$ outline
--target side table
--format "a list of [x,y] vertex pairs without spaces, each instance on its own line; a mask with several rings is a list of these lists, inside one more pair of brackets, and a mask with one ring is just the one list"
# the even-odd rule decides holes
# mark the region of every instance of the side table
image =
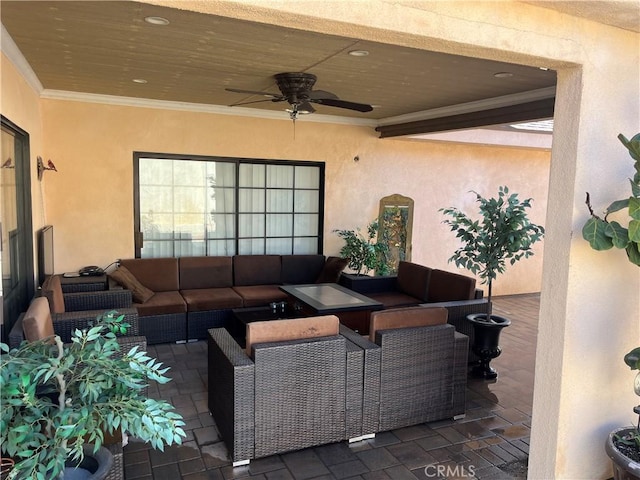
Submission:
[[76,293],[83,292],[102,291],[107,289],[107,276],[103,274],[98,276],[88,276],[66,277],[64,275],[60,275],[61,284],[63,293]]

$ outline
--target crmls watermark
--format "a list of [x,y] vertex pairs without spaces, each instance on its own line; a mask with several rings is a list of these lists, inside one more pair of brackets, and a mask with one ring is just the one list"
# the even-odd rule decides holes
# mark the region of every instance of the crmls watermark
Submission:
[[424,471],[427,478],[440,478],[445,477],[466,478],[464,477],[475,478],[475,466],[471,465],[466,466],[456,465],[455,466],[438,464],[439,465],[430,465],[426,467]]

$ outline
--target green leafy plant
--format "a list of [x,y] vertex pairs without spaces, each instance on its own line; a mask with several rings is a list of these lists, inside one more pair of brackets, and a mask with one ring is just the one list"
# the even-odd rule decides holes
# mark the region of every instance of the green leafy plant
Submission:
[[102,445],[105,431],[111,434],[118,430],[150,443],[153,448],[163,450],[164,445],[179,444],[185,435],[183,419],[168,402],[146,398],[147,380],[165,383],[171,380],[164,374],[169,370],[136,346],[123,355],[115,334],[125,332],[128,326],[117,312],[109,312],[98,317],[95,326],[73,332],[71,344],[63,344],[59,335],[38,341],[22,343],[19,348],[10,350],[6,344],[0,343],[0,403],[2,407],[0,418],[0,439],[2,455],[14,458],[15,464],[8,478],[43,480],[58,478],[67,459],[79,463],[83,457],[83,444],[95,444],[95,452]]
[[386,275],[388,271],[388,267],[385,260],[385,256],[388,249],[387,244],[375,240],[378,234],[379,228],[379,224],[377,220],[373,220],[367,227],[367,232],[366,237],[362,234],[359,228],[355,230],[341,230],[337,229],[332,231],[345,241],[345,245],[340,249],[340,255],[344,258],[348,258],[349,262],[348,267],[356,272],[357,275],[366,274],[371,270],[375,271],[375,275]]
[[544,228],[530,222],[526,210],[531,207],[532,198],[520,201],[516,193],[510,194],[507,186],[500,186],[497,198],[484,198],[475,191],[476,200],[479,205],[479,219],[474,220],[455,207],[440,209],[449,218],[444,221],[462,242],[462,246],[456,250],[449,260],[479,276],[483,283],[488,285],[488,306],[487,321],[491,321],[492,309],[492,282],[497,276],[505,271],[507,259],[511,265],[522,259],[533,255],[532,245],[543,238]]
[[[633,178],[629,180],[631,187],[631,197],[615,201],[605,210],[603,219],[595,214],[591,205],[589,192],[586,196],[586,203],[591,215],[583,227],[582,232],[583,238],[588,241],[591,247],[596,250],[607,250],[613,247],[624,249],[630,262],[640,267],[640,132],[629,140],[623,135],[619,133],[618,138],[627,149],[634,162],[635,172]],[[627,226],[623,226],[620,222],[613,220],[609,222],[608,215],[626,208],[628,212],[629,218]]]

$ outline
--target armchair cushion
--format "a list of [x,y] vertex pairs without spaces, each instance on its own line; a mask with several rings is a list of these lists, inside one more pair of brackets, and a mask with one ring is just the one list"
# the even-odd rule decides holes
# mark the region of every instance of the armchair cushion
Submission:
[[436,269],[431,272],[431,277],[429,282],[428,297],[428,302],[432,303],[437,302],[442,302],[466,300],[471,300],[475,298],[475,291],[476,279],[472,277]]
[[51,275],[42,283],[42,292],[43,296],[47,297],[51,313],[65,313],[65,308],[64,297],[59,275]]
[[234,281],[234,286],[278,285],[281,283],[281,255],[238,255],[233,257]]
[[427,301],[427,296],[432,270],[431,268],[410,262],[402,261],[398,265],[397,283],[397,287],[399,291],[423,301]]
[[372,312],[371,316],[369,333],[371,342],[375,342],[376,338],[376,332],[382,330],[412,327],[417,327],[439,325],[447,324],[448,312],[446,308],[440,307],[433,308],[420,306],[416,307],[389,309],[380,311]]
[[226,256],[204,256],[202,257],[183,257],[179,259],[180,289],[185,290],[232,287],[233,283],[233,272],[232,257]]
[[46,297],[37,297],[32,302],[28,308],[22,321],[24,335],[26,340],[30,342],[41,340],[54,335],[54,330],[52,321],[50,308]]
[[112,278],[121,285],[132,292],[133,301],[142,305],[154,296],[154,292],[141,284],[131,272],[125,266],[121,266],[109,275]]
[[274,342],[339,335],[339,319],[334,315],[327,315],[325,316],[310,317],[298,319],[287,319],[281,320],[252,322],[247,324],[246,335],[246,349],[247,355],[252,356],[252,346],[259,343]]
[[341,272],[345,269],[349,262],[348,258],[343,258],[331,256],[326,259],[323,268],[318,277],[315,283],[337,283],[339,279]]
[[324,255],[314,254],[303,255],[301,254],[293,254],[291,255],[282,255],[281,259],[282,269],[282,279],[281,283],[286,284],[309,284],[314,283],[316,279],[322,270],[325,264],[325,260]]

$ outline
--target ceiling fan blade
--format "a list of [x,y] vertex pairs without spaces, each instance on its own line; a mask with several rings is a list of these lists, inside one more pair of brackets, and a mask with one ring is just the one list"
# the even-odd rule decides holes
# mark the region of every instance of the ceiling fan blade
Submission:
[[338,96],[330,92],[321,90],[313,90],[305,93],[309,99],[317,100],[320,99],[331,99],[338,100],[339,98]]
[[274,93],[256,91],[246,90],[241,89],[225,88],[226,91],[229,91],[235,93],[240,93],[247,94],[264,96],[266,97],[284,99],[283,95],[277,94],[272,94]]
[[306,112],[310,114],[315,112],[315,108],[309,102],[305,102],[298,105],[298,111],[302,112]]
[[285,100],[283,99],[277,98],[274,98],[270,99],[265,99],[252,101],[235,103],[228,105],[231,107],[236,106],[240,106],[250,104],[266,102],[279,102]]
[[323,105],[353,110],[361,112],[369,112],[373,110],[373,108],[371,105],[352,102],[347,101],[338,99],[326,98],[319,99],[310,99],[309,101]]

